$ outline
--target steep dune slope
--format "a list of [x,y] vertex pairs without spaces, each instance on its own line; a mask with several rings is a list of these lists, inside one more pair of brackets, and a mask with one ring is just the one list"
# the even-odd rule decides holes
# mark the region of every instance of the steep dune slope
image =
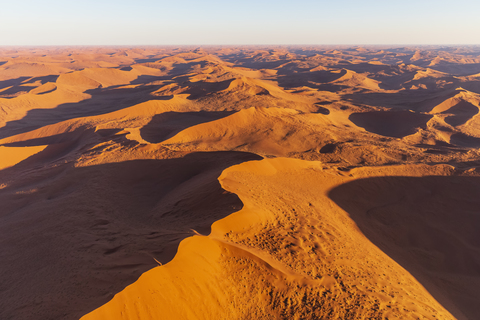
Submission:
[[320,163],[278,158],[241,164],[225,170],[219,179],[225,189],[238,194],[244,205],[243,210],[215,223],[209,236],[198,235],[183,241],[174,260],[168,264],[145,273],[137,282],[128,287],[107,304],[81,319],[156,319],[160,318],[191,319],[209,319],[218,318],[241,319],[249,318],[264,319],[314,319],[327,317],[333,319],[377,319],[391,318],[414,319],[453,319],[411,275],[367,240],[346,213],[334,204],[327,196],[328,190],[351,179],[334,170],[323,170]]
[[353,87],[358,87],[367,89],[372,90],[380,90],[378,85],[378,81],[371,79],[364,75],[355,72],[350,70],[342,70],[343,75],[338,79],[331,82],[333,84],[344,86]]
[[[170,148],[192,150],[249,150],[260,154],[281,155],[286,155],[292,152],[299,152],[315,148],[324,141],[329,140],[332,135],[326,127],[330,122],[328,118],[321,114],[304,114],[296,110],[276,108],[252,108],[242,110],[232,115],[222,119],[188,128],[162,143]],[[315,126],[323,127],[322,133],[316,130]],[[310,136],[310,140],[305,140],[306,136]]]
[[[111,68],[86,68],[80,71],[73,71],[67,70],[55,77],[55,82],[41,82],[38,86],[31,88],[25,93],[10,99],[4,98],[0,98],[0,125],[4,126],[8,123],[30,117],[34,118],[29,121],[31,124],[43,120],[36,119],[32,114],[36,115],[41,113],[48,114],[47,117],[58,116],[59,110],[52,112],[42,109],[68,109],[66,113],[70,114],[70,119],[76,112],[91,113],[104,113],[109,109],[105,107],[92,111],[91,105],[95,105],[100,103],[109,104],[109,100],[114,100],[118,96],[125,93],[119,87],[122,85],[128,85],[139,77],[146,75],[151,76],[161,74],[158,70],[147,68],[133,68],[129,72]],[[78,110],[81,105],[76,108],[68,108],[81,101],[84,102],[82,110]],[[136,93],[138,95],[138,89],[135,86],[131,87],[127,87],[132,95]],[[111,91],[105,90],[108,87]],[[30,78],[26,77],[26,81]]]
[[13,166],[16,164],[45,149],[46,146],[22,147],[19,148],[11,147],[0,146],[0,170]]
[[[135,280],[144,272],[161,263],[167,263],[173,256],[180,240],[195,233],[192,229],[209,233],[211,223],[238,209],[241,205],[237,197],[223,191],[216,180],[224,168],[240,162],[259,158],[255,155],[239,153],[213,153],[209,154],[193,154],[175,159],[126,161],[121,163],[76,168],[71,165],[62,165],[37,171],[32,175],[27,172],[10,181],[1,181],[0,244],[2,248],[0,255],[0,273],[2,277],[0,307],[0,318],[5,319],[37,318],[44,319],[76,318],[108,301],[113,295]],[[3,170],[3,177],[8,176],[9,168]]]
[[480,226],[480,218],[477,213],[480,204],[477,196],[480,184],[480,177],[476,176],[437,176],[409,177],[401,176],[373,177],[355,180],[339,186],[330,191],[329,196],[339,205],[347,211],[367,237],[420,280],[432,294],[437,294],[440,302],[451,310],[462,310],[468,319],[474,319],[480,312],[477,298],[480,294],[480,280],[475,276],[480,266],[480,238],[477,231]]

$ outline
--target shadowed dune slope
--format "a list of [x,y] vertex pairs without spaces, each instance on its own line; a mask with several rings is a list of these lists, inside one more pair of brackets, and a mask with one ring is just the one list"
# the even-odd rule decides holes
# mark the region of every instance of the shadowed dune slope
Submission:
[[225,111],[212,112],[202,111],[197,112],[165,112],[154,116],[151,121],[140,129],[140,133],[143,139],[151,143],[158,143],[168,139],[184,129],[201,123],[213,121],[230,115],[233,112]]
[[478,192],[480,191],[480,177],[458,176],[430,176],[428,177],[384,177],[359,179],[337,187],[329,192],[329,196],[350,215],[365,235],[376,245],[417,277],[432,294],[439,294],[439,301],[448,308],[453,304],[466,315],[468,319],[474,319],[480,312],[477,298],[480,294],[480,282],[477,276],[480,266],[480,221]]
[[[286,155],[291,152],[297,152],[312,149],[331,137],[331,132],[327,127],[330,121],[324,114],[306,114],[292,109],[272,108],[249,108],[238,112],[222,119],[193,126],[182,131],[162,143],[170,148],[192,150],[246,150],[261,154]],[[308,136],[314,136],[318,139],[304,139]]]
[[227,152],[225,153],[191,154],[182,158],[163,160],[140,160],[78,168],[65,165],[17,176],[15,180],[0,190],[0,200],[2,207],[0,218],[0,262],[1,285],[0,318],[5,319],[75,319],[106,302],[116,293],[135,280],[144,272],[161,263],[166,263],[172,258],[181,239],[198,232],[208,233],[213,222],[242,207],[237,197],[222,190],[216,179],[224,168],[239,162],[260,158],[251,154]]
[[445,118],[445,122],[453,126],[457,126],[465,124],[469,120],[474,116],[479,113],[478,107],[466,101],[462,101],[448,109],[449,110],[443,113],[451,113],[452,115]]
[[371,111],[373,112],[358,113],[354,113],[350,115],[349,119],[358,126],[365,128],[367,131],[386,136],[398,138],[402,138],[408,135],[413,134],[420,128],[425,128],[427,122],[432,116],[427,114],[423,114],[406,111]]
[[11,147],[0,146],[0,170],[13,166],[16,164],[45,149],[45,145],[42,146],[24,147],[17,148]]
[[[117,295],[108,303],[81,319],[246,319],[317,319],[321,318],[338,319],[454,319],[451,315],[404,269],[365,238],[347,213],[329,199],[328,194],[330,189],[352,179],[334,170],[323,170],[321,163],[281,158],[239,164],[224,171],[219,179],[223,188],[237,194],[245,205],[243,209],[215,223],[209,236],[194,236],[183,241],[175,258],[170,263],[147,272],[136,282]],[[458,318],[464,318],[460,312]]]

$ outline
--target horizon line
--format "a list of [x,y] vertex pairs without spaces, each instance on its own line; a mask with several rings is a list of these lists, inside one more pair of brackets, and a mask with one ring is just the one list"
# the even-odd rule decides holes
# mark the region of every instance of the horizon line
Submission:
[[424,46],[480,46],[480,43],[474,44],[461,44],[463,43],[455,44],[421,44],[417,43],[403,44],[379,44],[358,43],[354,44],[40,44],[37,45],[33,44],[21,44],[17,45],[9,44],[6,45],[0,44],[0,48],[5,47],[207,47],[224,46],[222,47],[255,46],[257,47],[262,46],[335,46],[348,46],[352,47],[357,46]]

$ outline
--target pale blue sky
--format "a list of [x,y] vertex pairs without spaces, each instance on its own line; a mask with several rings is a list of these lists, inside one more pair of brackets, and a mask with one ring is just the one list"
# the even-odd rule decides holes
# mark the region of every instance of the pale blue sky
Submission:
[[480,0],[443,1],[423,0],[386,1],[372,0],[357,1],[349,0],[323,1],[304,0],[290,1],[256,0],[230,1],[208,0],[203,1],[181,0],[164,1],[142,0],[85,0],[81,1],[57,0],[0,0],[0,45],[141,45],[224,44],[480,44]]

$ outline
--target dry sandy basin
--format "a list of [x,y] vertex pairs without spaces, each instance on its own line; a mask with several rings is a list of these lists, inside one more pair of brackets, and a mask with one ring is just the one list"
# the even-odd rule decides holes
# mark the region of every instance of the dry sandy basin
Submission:
[[480,47],[284,47],[149,47],[118,48],[84,47],[0,48],[0,319],[431,319],[480,319]]

